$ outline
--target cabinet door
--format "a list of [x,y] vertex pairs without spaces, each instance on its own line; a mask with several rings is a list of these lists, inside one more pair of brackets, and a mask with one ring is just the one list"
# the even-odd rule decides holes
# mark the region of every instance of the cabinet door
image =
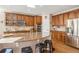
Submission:
[[64,25],[66,25],[66,22],[69,18],[69,13],[64,13]]
[[18,25],[17,21],[22,20],[22,15],[18,14],[16,14],[16,25],[19,26],[19,23]]
[[60,14],[59,17],[59,23],[60,27],[62,25],[64,25],[64,21],[63,14]]
[[53,31],[52,34],[52,40],[56,40],[61,42],[64,43],[65,41],[65,37],[66,33],[65,32]]
[[69,18],[71,19],[76,18],[76,14],[73,10],[72,12],[69,12]]
[[61,41],[61,32],[58,31],[57,34],[57,40],[60,41]]
[[28,16],[28,21],[27,19],[28,26],[33,26],[34,25],[34,21],[33,16]]
[[17,16],[17,20],[22,20],[22,15],[18,14],[15,16]]
[[59,32],[55,31],[54,30],[53,35],[54,40],[58,40],[58,33]]
[[30,25],[33,26],[34,24],[34,17],[32,16],[30,16]]
[[54,36],[52,35],[54,35],[52,30],[51,33],[51,40],[52,38],[52,41]]
[[75,11],[76,13],[76,18],[79,18],[79,9]]
[[56,17],[54,16],[52,16],[52,25],[56,25],[55,24]]
[[9,16],[11,15],[8,13],[6,13],[6,25],[9,25],[10,21],[11,18]]
[[27,27],[29,24],[29,16],[26,15],[25,18],[25,23]]
[[37,16],[34,16],[34,25],[36,25]]
[[30,16],[28,16],[27,23],[28,26],[30,26]]
[[59,16],[58,15],[54,16],[56,17],[55,24],[56,25],[60,25],[59,20]]
[[66,33],[65,32],[61,32],[61,40],[64,44],[65,43],[65,39]]
[[22,20],[25,21],[25,15],[22,15]]
[[27,16],[26,15],[22,15],[22,19],[24,22],[27,27]]
[[56,36],[55,38],[56,35],[56,32],[54,30],[52,33],[52,40],[56,40]]
[[37,16],[36,19],[36,24],[41,25],[42,23],[42,17],[41,16]]
[[16,19],[16,14],[12,13],[6,13],[6,25],[12,26],[16,24],[14,22]]
[[59,20],[58,15],[54,16],[52,18],[52,25],[59,25]]

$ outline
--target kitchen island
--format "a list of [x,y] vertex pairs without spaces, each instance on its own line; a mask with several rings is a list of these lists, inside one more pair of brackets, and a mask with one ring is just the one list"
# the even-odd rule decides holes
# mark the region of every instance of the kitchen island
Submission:
[[[33,52],[35,52],[35,45],[40,42],[43,42],[45,40],[50,38],[50,35],[49,36],[42,37],[42,33],[41,32],[37,32],[37,33],[36,32],[31,33],[31,36],[29,32],[27,33],[27,32],[24,32],[24,33],[22,32],[22,33],[5,33],[5,35],[4,35],[5,37],[2,38],[1,41],[2,39],[10,40],[10,41],[7,41],[6,42],[3,40],[4,41],[3,43],[1,42],[0,45],[1,46],[0,49],[3,49],[3,48],[12,48],[14,50],[14,53],[20,53],[21,52],[21,48],[23,48],[23,47],[31,46],[33,50]],[[9,35],[7,36],[7,35]],[[11,35],[10,34],[11,34]],[[6,35],[6,36],[5,35]],[[9,36],[10,35],[10,36]],[[12,39],[12,40],[11,39]]]

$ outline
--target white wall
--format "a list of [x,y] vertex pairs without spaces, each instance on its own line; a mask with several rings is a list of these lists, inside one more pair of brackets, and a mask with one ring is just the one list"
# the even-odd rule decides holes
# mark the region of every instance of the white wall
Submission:
[[49,14],[47,15],[42,15],[42,36],[44,37],[50,35],[50,15]]
[[3,9],[0,9],[0,37],[1,39],[3,32],[4,34],[5,28],[5,14]]

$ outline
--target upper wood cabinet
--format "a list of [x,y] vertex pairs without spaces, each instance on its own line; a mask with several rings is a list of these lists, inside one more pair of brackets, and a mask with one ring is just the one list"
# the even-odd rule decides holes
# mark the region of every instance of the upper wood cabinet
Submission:
[[24,19],[26,25],[29,26],[33,26],[34,24],[34,17],[33,16],[29,16],[25,15],[23,19]]
[[25,15],[24,18],[25,24],[26,26],[29,25],[28,20],[29,19],[28,16]]
[[42,23],[42,16],[34,16],[34,24],[41,25]]
[[36,20],[37,20],[36,16],[34,16],[34,25],[36,25]]
[[16,14],[17,20],[22,20],[22,15],[18,14]]
[[33,16],[29,16],[28,23],[29,26],[33,26],[34,24],[34,17]]
[[76,14],[76,18],[79,18],[79,9],[75,11]]
[[56,25],[59,26],[64,25],[64,21],[63,14],[59,15],[57,15],[52,17],[52,25]]
[[60,14],[59,17],[59,25],[64,25],[64,18],[63,14]]
[[36,24],[37,23],[39,25],[43,24],[42,23],[42,17],[41,16],[37,16]]
[[71,19],[76,18],[76,14],[75,11],[71,11],[70,13],[69,11],[69,19]]
[[55,21],[55,25],[59,25],[59,16],[58,15],[54,16],[56,17]]
[[54,16],[52,18],[52,25],[59,25],[59,20],[58,15]]
[[26,26],[33,26],[34,24],[34,16],[28,15],[19,14],[11,13],[6,13],[6,25],[7,25],[11,26],[9,25],[14,26],[14,25],[18,26],[17,20],[18,21],[19,20],[23,20]]
[[52,25],[55,25],[55,21],[56,17],[54,16],[52,16]]
[[66,25],[66,22],[69,18],[69,13],[64,13],[63,17],[64,15],[64,25]]
[[6,18],[6,25],[11,26],[15,25],[16,15],[17,14],[11,13],[7,13],[5,14],[6,16],[5,20]]

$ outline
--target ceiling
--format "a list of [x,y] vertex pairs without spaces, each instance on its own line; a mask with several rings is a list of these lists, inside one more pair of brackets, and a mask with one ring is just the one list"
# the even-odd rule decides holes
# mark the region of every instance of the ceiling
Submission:
[[14,12],[18,12],[22,13],[35,15],[48,14],[55,14],[59,12],[65,11],[71,9],[79,7],[79,5],[35,5],[35,8],[27,7],[27,5],[0,5],[0,8],[5,9],[5,10],[11,12],[9,11]]

